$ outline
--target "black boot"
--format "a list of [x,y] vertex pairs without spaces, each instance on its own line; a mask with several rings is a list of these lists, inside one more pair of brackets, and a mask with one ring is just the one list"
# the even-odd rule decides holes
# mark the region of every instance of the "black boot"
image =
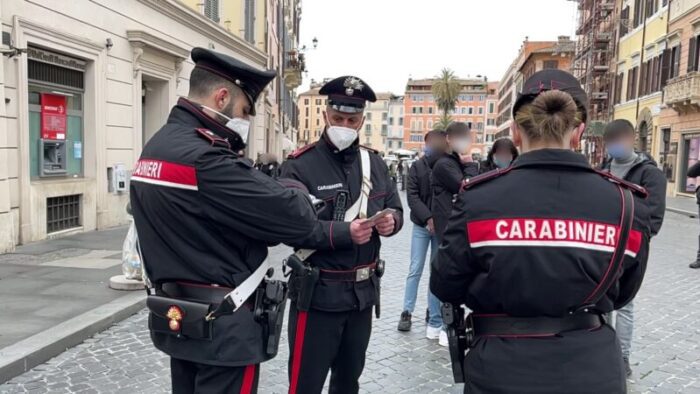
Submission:
[[411,313],[407,311],[403,311],[401,315],[400,320],[398,324],[398,331],[400,331],[405,332],[410,331],[412,323],[411,320]]
[[696,260],[696,261],[689,264],[689,267],[693,269],[699,269],[700,267],[700,261]]

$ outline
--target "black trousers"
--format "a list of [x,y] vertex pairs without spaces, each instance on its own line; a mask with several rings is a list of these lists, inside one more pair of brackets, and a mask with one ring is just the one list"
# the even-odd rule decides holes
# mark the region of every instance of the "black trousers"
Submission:
[[354,394],[359,392],[359,378],[365,365],[365,357],[371,333],[372,319],[372,307],[361,311],[333,312],[316,311],[300,312],[292,302],[289,317],[289,332],[290,358],[289,362],[290,394],[321,394],[329,369],[331,373],[329,394]]
[[257,393],[258,380],[259,376],[259,365],[252,365],[244,367],[221,367],[196,363],[179,359],[171,358],[171,368],[172,390],[172,394],[207,394],[211,393],[242,394],[252,394]]

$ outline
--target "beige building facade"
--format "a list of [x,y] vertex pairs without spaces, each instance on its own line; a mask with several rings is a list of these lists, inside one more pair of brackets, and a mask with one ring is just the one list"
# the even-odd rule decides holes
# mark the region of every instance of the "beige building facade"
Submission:
[[[189,75],[193,67],[189,54],[191,48],[198,46],[209,48],[234,56],[254,67],[263,68],[269,65],[267,55],[259,48],[177,0],[138,0],[124,1],[96,0],[88,2],[0,0],[0,18],[2,25],[3,60],[0,64],[0,95],[6,105],[0,106],[0,251],[12,250],[15,245],[78,232],[106,228],[127,223],[128,176],[145,143],[166,119],[178,96],[187,96]],[[257,116],[252,122],[250,152],[261,149],[256,137],[265,127],[265,103],[263,99],[257,105]]]

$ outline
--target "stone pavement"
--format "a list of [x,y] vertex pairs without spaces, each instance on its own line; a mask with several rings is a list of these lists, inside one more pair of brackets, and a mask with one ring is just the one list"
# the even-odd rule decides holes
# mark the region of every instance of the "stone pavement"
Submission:
[[[700,309],[696,306],[700,293],[700,272],[686,268],[695,255],[698,230],[697,220],[673,213],[668,213],[664,227],[653,243],[646,280],[636,301],[636,327],[632,358],[635,379],[629,390],[636,393],[700,393]],[[164,393],[170,391],[167,358],[152,347],[146,327],[146,313],[142,311],[42,365],[0,386],[0,393]],[[382,319],[375,321],[364,374],[361,380],[361,393],[460,393],[463,387],[452,384],[447,352],[432,341],[423,338],[424,325],[416,312],[414,330],[407,334],[396,332],[397,318],[401,311],[405,275],[408,267],[410,223],[397,237],[385,241],[383,257],[387,260],[387,273],[385,277]],[[260,393],[287,393],[286,362],[288,352],[284,337],[278,358],[262,365]],[[425,293],[428,280],[422,280],[416,311],[424,310],[426,306]],[[287,253],[285,247],[274,248],[271,258],[278,260]]]
[[686,213],[695,217],[697,217],[698,213],[698,205],[695,197],[678,196],[676,197],[667,197],[666,206],[667,210],[671,210],[677,213]]
[[0,349],[45,330],[74,317],[125,295],[126,293],[109,289],[108,282],[110,277],[121,273],[121,250],[126,231],[126,226],[102,231],[91,232],[19,246],[14,252],[0,255],[0,317]]

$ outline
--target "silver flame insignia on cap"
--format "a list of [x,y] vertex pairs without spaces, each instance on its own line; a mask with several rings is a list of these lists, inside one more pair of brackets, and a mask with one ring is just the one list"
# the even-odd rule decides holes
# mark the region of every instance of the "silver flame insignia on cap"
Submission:
[[364,87],[363,83],[357,78],[353,77],[348,77],[344,82],[344,87],[346,88],[345,93],[349,96],[353,96],[355,90],[359,90],[361,91]]

